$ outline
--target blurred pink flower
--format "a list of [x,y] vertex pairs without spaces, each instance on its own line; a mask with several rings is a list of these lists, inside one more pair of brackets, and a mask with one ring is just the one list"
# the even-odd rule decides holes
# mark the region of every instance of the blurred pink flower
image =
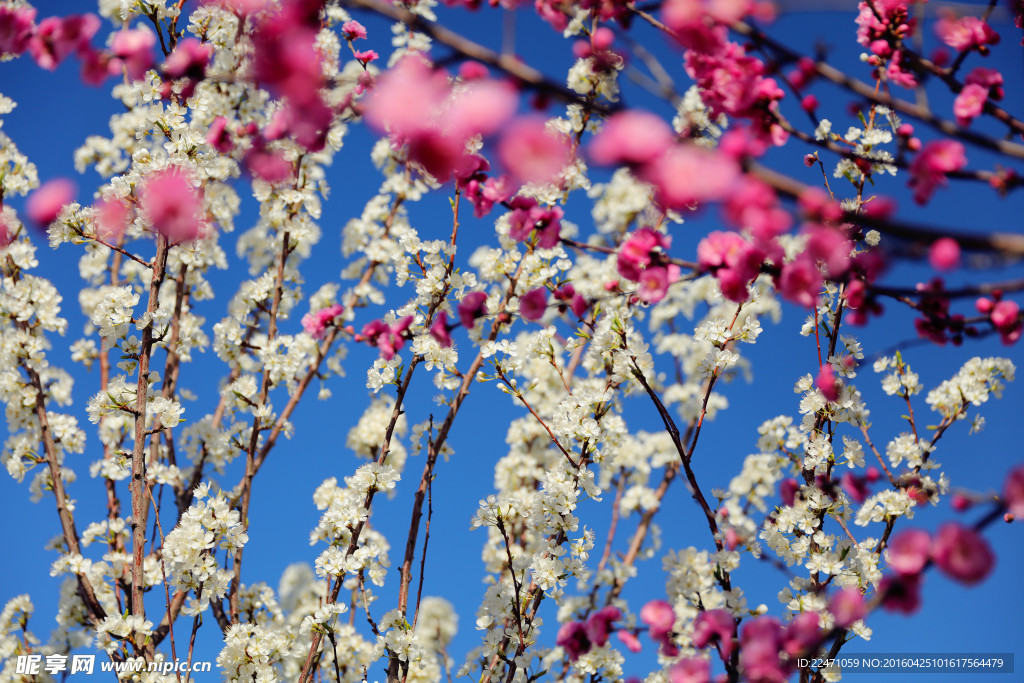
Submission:
[[192,240],[202,236],[204,229],[202,192],[195,187],[187,174],[174,167],[154,172],[146,176],[138,192],[143,214],[155,230],[174,242]]
[[56,219],[65,205],[73,201],[76,193],[76,184],[69,179],[59,178],[47,182],[31,193],[26,203],[26,213],[30,219],[41,226],[47,226]]
[[509,173],[522,183],[536,182],[541,183],[554,181],[556,177],[571,160],[571,152],[568,141],[561,135],[547,129],[543,119],[535,117],[524,117],[516,120],[507,126],[498,146],[498,155],[502,163]]
[[995,564],[995,557],[987,541],[974,529],[955,523],[947,523],[937,531],[931,547],[931,555],[937,566],[947,575],[968,585],[976,584],[988,576]]

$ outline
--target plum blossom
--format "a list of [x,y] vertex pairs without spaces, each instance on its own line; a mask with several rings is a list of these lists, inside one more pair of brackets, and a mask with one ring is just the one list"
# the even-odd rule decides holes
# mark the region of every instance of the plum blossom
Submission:
[[396,322],[389,324],[381,320],[374,320],[363,327],[361,334],[356,336],[356,341],[364,341],[370,345],[377,347],[382,358],[390,361],[404,345],[407,337],[409,328],[414,320],[413,316],[407,316]]
[[306,314],[301,321],[304,330],[315,339],[321,339],[328,325],[332,324],[334,320],[344,312],[343,306],[339,304],[335,304],[312,313]]
[[546,287],[538,287],[524,294],[520,298],[520,313],[523,318],[530,321],[534,321],[540,319],[544,314],[547,305],[548,291]]
[[471,329],[474,325],[477,319],[487,314],[486,302],[487,296],[485,292],[475,291],[465,295],[457,308],[460,323],[467,329]]
[[202,236],[205,228],[203,216],[203,201],[201,191],[195,188],[190,177],[182,170],[173,167],[149,174],[144,180],[139,190],[139,198],[143,216],[148,220],[155,230],[173,242],[192,240]]
[[934,242],[929,249],[929,261],[933,268],[940,270],[950,270],[954,269],[959,265],[961,252],[959,245],[955,239],[947,237],[938,239]]
[[911,178],[909,185],[914,191],[915,202],[922,205],[928,202],[937,187],[946,185],[947,181],[946,175],[951,172],[962,169],[967,163],[963,145],[955,140],[938,140],[929,143],[918,153],[911,164],[910,170]]
[[1003,493],[1003,500],[1009,511],[1012,514],[1017,518],[1024,520],[1024,464],[1013,469],[1008,475],[1004,484]]
[[516,120],[507,127],[498,146],[498,157],[509,173],[522,183],[541,183],[552,182],[571,160],[572,152],[567,139],[561,134],[548,129],[543,119],[535,117],[525,117]]
[[728,660],[731,655],[736,628],[735,620],[729,611],[722,609],[702,611],[694,621],[693,630],[691,641],[696,648],[702,649],[712,644],[716,644],[724,660]]
[[931,548],[931,555],[936,564],[945,574],[966,584],[971,585],[978,583],[988,576],[995,564],[995,557],[987,541],[975,530],[956,523],[947,523],[939,529],[934,538]]
[[915,575],[921,572],[929,560],[929,554],[932,541],[930,536],[926,531],[919,529],[908,529],[894,536],[888,543],[888,555],[889,567],[901,575]]
[[76,190],[75,183],[68,179],[58,178],[45,183],[30,195],[26,204],[26,212],[29,218],[38,224],[44,226],[53,222],[59,215],[63,206],[73,201]]
[[862,593],[855,587],[846,587],[834,595],[829,605],[829,611],[832,615],[838,628],[847,628],[859,620],[863,619],[867,613],[867,609]]

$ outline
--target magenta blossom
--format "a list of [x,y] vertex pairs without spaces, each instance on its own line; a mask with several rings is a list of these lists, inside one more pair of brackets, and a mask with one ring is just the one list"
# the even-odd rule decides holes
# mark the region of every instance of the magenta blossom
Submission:
[[814,612],[804,612],[795,616],[786,628],[783,637],[783,648],[791,658],[797,657],[802,654],[810,653],[819,645],[822,635],[819,615]]
[[65,205],[73,201],[76,191],[76,185],[71,180],[60,178],[46,182],[30,195],[26,204],[26,212],[29,218],[41,226],[46,226],[55,221]]
[[339,304],[335,304],[313,313],[306,314],[301,321],[304,330],[315,339],[320,339],[323,335],[328,325],[333,324],[336,318],[344,312],[344,308]]
[[367,36],[367,32],[364,26],[357,21],[353,20],[350,20],[343,23],[341,30],[344,37],[347,41],[350,41],[358,39],[365,39]]
[[669,679],[670,683],[710,683],[710,663],[706,659],[699,657],[690,657],[681,660],[673,664],[669,671]]
[[956,240],[948,237],[944,237],[933,242],[929,250],[929,259],[931,266],[937,270],[950,270],[955,269],[959,265],[961,253],[959,245]]
[[19,55],[28,49],[30,40],[34,29],[34,22],[36,14],[36,9],[28,6],[13,8],[5,5],[0,7],[0,53]]
[[947,575],[968,585],[979,583],[991,573],[995,563],[995,557],[987,541],[974,529],[955,523],[948,523],[940,528],[932,542],[931,555],[937,566]]
[[29,39],[28,48],[33,58],[40,67],[52,71],[67,57],[74,53],[85,55],[90,49],[90,41],[101,25],[99,17],[91,14],[62,17],[49,17],[41,21]]
[[114,74],[119,73],[122,65],[129,79],[134,80],[141,80],[154,63],[153,51],[156,41],[156,36],[149,29],[141,28],[132,30],[122,30],[115,34],[111,44],[111,50],[116,59],[110,61],[109,68]]
[[783,629],[777,620],[771,617],[759,617],[746,623],[740,636],[740,663],[746,675],[746,679],[752,683],[784,683],[788,677],[788,668],[779,656],[783,643]]
[[724,661],[730,658],[733,647],[733,639],[736,629],[735,619],[729,611],[724,609],[717,609],[700,612],[694,621],[692,641],[695,648],[702,649],[711,644],[716,644]]
[[592,644],[588,638],[584,625],[579,622],[572,621],[566,623],[561,626],[556,637],[556,644],[564,649],[571,662],[574,661],[591,649]]
[[842,386],[836,376],[831,364],[827,363],[820,367],[820,370],[815,380],[815,384],[822,393],[826,401],[834,403],[839,399],[840,391]]
[[878,587],[878,592],[882,597],[882,607],[889,611],[897,612],[909,615],[915,613],[920,607],[920,594],[921,574],[908,576],[888,575],[883,578]]
[[408,330],[413,321],[413,316],[407,316],[390,325],[381,320],[375,320],[365,325],[360,335],[356,336],[356,341],[366,341],[369,345],[377,347],[381,356],[386,360],[391,360],[404,345],[408,334]]
[[430,336],[436,340],[442,347],[447,348],[452,346],[452,340],[449,333],[447,318],[447,314],[444,310],[438,313],[429,329]]
[[1020,465],[1012,470],[1008,475],[1004,485],[1003,500],[1012,515],[1024,521],[1024,465]]
[[928,532],[920,529],[907,529],[893,537],[888,544],[888,557],[889,567],[901,575],[915,575],[921,573],[928,561],[932,541]]
[[599,647],[603,646],[607,643],[609,636],[613,629],[612,626],[613,622],[621,619],[622,615],[620,610],[614,606],[607,606],[590,615],[585,624],[585,631],[587,636],[592,643]]
[[620,642],[629,650],[634,653],[638,653],[643,649],[640,641],[634,633],[622,630],[616,631],[616,635]]
[[219,152],[226,154],[230,152],[234,147],[234,143],[227,129],[228,122],[225,116],[218,116],[213,120],[208,131],[206,139],[208,144]]
[[645,604],[640,613],[641,620],[648,625],[650,638],[660,644],[662,653],[671,656],[670,653],[674,654],[678,650],[672,640],[672,633],[676,617],[673,608],[668,602],[661,600],[654,600]]
[[538,287],[524,294],[520,298],[520,313],[523,318],[527,320],[534,321],[540,319],[544,314],[547,306],[548,292],[547,287]]
[[486,292],[476,291],[466,294],[458,305],[457,310],[460,322],[464,328],[470,329],[473,327],[477,319],[487,315],[486,301],[487,297]]
[[963,145],[955,140],[938,140],[929,143],[919,152],[912,162],[910,169],[911,178],[910,185],[914,190],[914,199],[919,204],[926,204],[933,194],[936,188],[943,186],[947,183],[946,175],[950,172],[962,169],[967,163]]

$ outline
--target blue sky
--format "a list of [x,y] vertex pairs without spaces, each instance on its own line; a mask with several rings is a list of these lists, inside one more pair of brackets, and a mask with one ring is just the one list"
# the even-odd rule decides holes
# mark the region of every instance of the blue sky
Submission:
[[[295,418],[296,438],[280,443],[256,480],[243,580],[275,584],[286,566],[299,560],[312,564],[321,548],[308,546],[308,534],[318,519],[311,493],[326,477],[349,475],[359,463],[344,447],[345,435],[365,406],[364,373],[373,357],[368,349],[353,346],[346,365],[348,377],[333,384],[334,398],[324,403],[306,399]],[[485,533],[467,531],[478,501],[493,490],[493,463],[505,453],[504,435],[508,420],[523,411],[489,385],[475,387],[450,437],[456,455],[438,466],[424,594],[448,597],[460,612],[460,632],[451,651],[457,662],[482,636],[472,627],[483,590],[480,551]],[[955,653],[1012,652],[1022,641],[1021,611],[1024,595],[1018,568],[1024,559],[1023,524],[992,526],[987,534],[998,555],[996,570],[984,584],[968,589],[931,571],[926,579],[922,611],[910,618],[876,615],[872,642],[851,644],[845,651],[861,653]],[[805,313],[786,305],[781,323],[768,326],[757,345],[743,349],[754,368],[754,383],[736,382],[721,389],[732,405],[703,431],[694,466],[705,490],[726,486],[746,455],[756,451],[757,425],[773,416],[798,414],[793,382],[816,367],[813,339],[796,335]],[[48,74],[25,58],[0,65],[0,90],[20,106],[3,120],[3,129],[39,168],[40,177],[75,176],[83,204],[98,185],[99,177],[74,173],[71,152],[90,134],[106,134],[108,117],[118,110],[107,89],[80,86],[74,62]],[[38,609],[30,627],[45,641],[53,624],[58,582],[47,575],[55,555],[41,546],[59,530],[51,497],[31,504],[25,486],[0,476],[0,504],[9,523],[0,527],[0,545],[11,558],[0,567],[0,603],[28,591]],[[1024,461],[1019,426],[1024,390],[1012,383],[1002,399],[981,406],[987,429],[968,438],[966,423],[948,431],[938,455],[954,484],[982,492],[997,492],[1009,468]],[[341,268],[340,227],[359,211],[381,181],[367,160],[373,134],[356,125],[328,176],[334,190],[320,222],[325,237],[305,269],[307,294],[337,278]],[[1021,192],[1000,201],[988,188],[966,185],[961,192],[940,193],[926,210],[912,206],[903,177],[881,181],[877,189],[898,199],[901,218],[978,231],[1020,231]],[[74,414],[86,425],[85,404],[98,380],[66,362],[66,346],[77,339],[84,322],[77,306],[77,249],[67,245],[54,252],[35,234],[41,264],[36,273],[51,277],[65,294],[64,311],[70,322],[68,337],[53,339],[52,362],[72,370],[76,378]],[[836,63],[869,77],[856,60],[852,17],[834,12],[784,15],[771,32],[807,53],[819,39],[838,49]],[[974,355],[1005,355],[1021,365],[1020,347],[1007,348],[990,338],[958,347],[911,346],[905,355],[928,389],[938,384]],[[517,51],[558,81],[570,63],[567,44],[525,12],[519,12]],[[666,547],[709,546],[699,511],[677,481],[659,518]],[[411,458],[407,477],[393,501],[380,496],[374,505],[374,524],[392,540],[392,564],[399,564],[421,458]],[[874,440],[882,443],[904,430],[902,403],[883,394],[868,364],[855,380],[872,410]],[[868,355],[914,338],[911,312],[895,302],[887,302],[885,316],[856,331]],[[70,493],[78,500],[78,529],[105,515],[96,483],[88,479],[88,464],[98,456],[93,435],[88,451],[69,464],[80,474]],[[999,24],[1007,34],[986,65],[998,65],[1007,80],[1007,109],[1020,112],[1023,97],[1020,50],[1010,25]],[[735,580],[746,589],[750,604],[766,603],[773,615],[782,611],[775,594],[785,582],[765,567],[746,559]],[[483,43],[500,34],[500,13],[486,9],[477,14],[449,13],[456,29]],[[235,269],[212,280],[218,297],[203,309],[210,326],[219,319],[245,270],[230,247],[226,249]],[[444,194],[412,209],[413,222],[425,237],[448,237]],[[198,394],[212,395],[222,367],[211,351],[183,372],[183,384]],[[646,580],[634,582],[624,595],[635,607],[664,593],[664,575],[656,559],[640,569]],[[715,224],[715,211],[708,211],[677,228],[674,255],[689,258],[698,238]],[[819,91],[823,112],[839,131],[857,123],[844,112],[847,99],[826,88]],[[771,157],[776,166],[810,184],[821,179],[799,162],[804,150],[794,145]],[[638,26],[638,36],[686,86],[678,55],[658,36]],[[432,387],[420,384],[407,399],[410,425],[435,410]],[[631,399],[625,416],[632,429],[656,429],[658,416],[647,402]],[[933,529],[954,515],[946,503],[919,511],[911,525]],[[886,277],[890,284],[910,285],[929,275],[925,267],[899,264]],[[983,273],[958,271],[947,279],[952,283],[1020,276],[1020,267]],[[212,618],[201,633],[197,657],[213,659],[220,645]],[[390,34],[385,24],[358,17],[371,31],[366,46],[384,52]],[[628,101],[670,117],[670,110],[627,84]],[[91,3],[68,1],[41,3],[40,14],[80,12]],[[493,240],[487,221],[465,221],[470,244]],[[647,655],[627,663],[627,674],[645,674],[651,667]],[[989,167],[993,159],[968,147],[972,167]],[[243,229],[255,214],[251,198],[237,224]],[[601,541],[607,511],[591,516]],[[187,406],[185,418],[204,414],[203,401]],[[392,606],[391,590],[383,589],[379,613]],[[554,637],[554,614],[546,611],[548,637]],[[964,676],[928,676],[928,680],[968,681]],[[936,97],[933,106],[948,113],[948,98]],[[869,679],[879,683],[897,678],[878,673]],[[297,317],[285,323],[295,332],[300,324]],[[992,680],[1024,680],[1021,673]],[[20,210],[24,200],[12,197],[9,202]],[[237,472],[222,479],[232,487]],[[584,505],[579,517],[591,517]],[[922,400],[917,415],[927,412]]]

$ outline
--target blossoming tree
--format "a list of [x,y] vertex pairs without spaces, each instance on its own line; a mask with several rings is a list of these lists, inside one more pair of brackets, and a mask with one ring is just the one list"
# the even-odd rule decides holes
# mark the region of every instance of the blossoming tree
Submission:
[[[766,0],[700,0],[495,3],[506,17],[505,45],[451,27],[480,4],[362,0],[99,0],[99,15],[46,16],[23,0],[0,0],[0,54],[44,70],[77,59],[85,85],[115,84],[110,136],[84,139],[73,160],[105,179],[80,199],[67,179],[44,179],[8,136],[0,132],[0,388],[9,428],[2,455],[8,474],[56,510],[53,575],[62,578],[56,629],[45,644],[32,634],[29,596],[10,599],[0,618],[3,681],[59,676],[65,655],[90,650],[115,663],[190,661],[206,641],[227,680],[439,680],[459,674],[490,681],[619,680],[645,666],[650,681],[832,681],[842,668],[828,663],[851,641],[869,637],[877,609],[913,614],[929,596],[923,577],[936,571],[969,586],[987,579],[999,553],[985,537],[993,525],[1024,515],[1024,468],[994,462],[988,492],[961,491],[943,470],[942,443],[1015,377],[1010,359],[977,356],[928,387],[911,368],[914,351],[863,347],[857,329],[877,323],[883,302],[915,312],[913,333],[935,345],[1016,344],[1021,336],[1020,280],[995,281],[991,267],[1024,257],[1022,235],[925,224],[890,198],[908,189],[919,206],[950,190],[994,201],[1021,188],[1024,122],[1002,106],[1005,76],[993,59],[995,1],[975,14],[926,16],[906,0],[864,0],[846,28],[864,53],[858,69],[840,70],[823,50],[772,37],[773,6]],[[359,416],[345,447],[365,463],[340,460],[335,475],[288,494],[320,509],[310,557],[296,557],[275,590],[245,563],[256,482],[269,459],[337,442],[337,435],[292,434],[294,421],[318,398]],[[785,370],[800,396],[778,416],[750,427],[753,455],[709,453],[707,432],[744,421],[728,411],[724,383],[749,370],[744,349],[769,334],[806,343],[805,363]],[[458,528],[432,529],[433,501],[461,456],[449,448],[465,406],[494,390],[507,395],[507,453],[483,452],[495,479],[473,483],[480,508]],[[474,616],[480,642],[467,654],[449,649],[466,597],[425,595],[423,574],[446,559],[431,551],[431,533],[481,545],[486,576]],[[345,219],[341,278],[310,272],[332,162],[341,155],[351,167],[371,162],[382,181]],[[512,18],[533,11],[544,23],[545,51],[573,56],[567,77],[511,54]],[[81,336],[62,317],[70,279],[47,271],[46,243],[81,253],[78,300],[87,322]],[[861,389],[867,350],[884,391],[907,414],[891,433],[874,427]],[[902,281],[885,267],[910,260],[942,272],[978,264],[962,287]],[[741,566],[768,566],[781,604],[752,606],[740,584]],[[703,541],[685,548],[659,512],[679,498]],[[915,524],[915,510],[950,504],[960,516],[936,529]],[[725,460],[733,473],[725,489],[701,481],[699,462]],[[369,161],[341,149],[347,135],[375,136]],[[99,487],[106,511],[79,507],[75,489]],[[244,234],[232,234],[248,194],[259,208]],[[230,296],[212,284],[228,266],[237,276]],[[629,597],[640,576],[659,589],[636,602]],[[138,673],[145,682],[190,678],[177,671]],[[74,394],[63,356],[85,368]],[[443,223],[430,203],[432,196],[448,199]],[[851,118],[845,133],[820,112]],[[407,493],[412,510],[381,499]],[[426,384],[438,405],[415,401]],[[1022,5],[1004,7],[1021,28]],[[92,479],[75,481],[85,462]]]

